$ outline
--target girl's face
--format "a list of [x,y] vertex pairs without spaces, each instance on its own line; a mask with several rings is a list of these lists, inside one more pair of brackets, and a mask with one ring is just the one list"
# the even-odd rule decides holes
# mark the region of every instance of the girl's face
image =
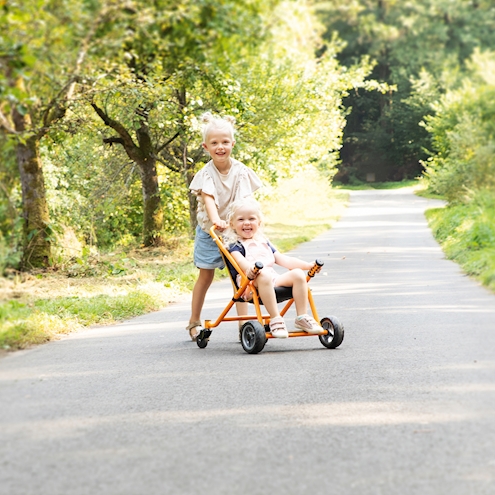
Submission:
[[230,164],[230,157],[232,149],[235,143],[229,131],[220,129],[212,129],[208,134],[205,141],[202,146],[209,153],[213,160],[214,164],[218,166]]
[[250,239],[254,237],[260,226],[260,220],[255,210],[254,212],[251,207],[245,206],[247,207],[242,207],[236,210],[231,222],[231,226],[235,231],[240,238],[245,239]]

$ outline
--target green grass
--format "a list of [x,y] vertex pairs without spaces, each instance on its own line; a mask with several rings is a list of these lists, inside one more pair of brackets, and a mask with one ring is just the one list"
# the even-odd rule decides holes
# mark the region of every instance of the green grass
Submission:
[[266,235],[274,246],[281,252],[286,252],[291,250],[300,244],[309,241],[330,228],[331,224],[317,224],[309,225],[305,228],[303,233],[298,233],[292,225],[276,223],[277,224],[270,224],[265,230]]
[[[192,291],[198,272],[192,261],[193,240],[187,238],[169,239],[165,247],[145,250],[133,250],[129,248],[120,248],[114,252],[89,254],[81,258],[68,260],[52,271],[27,274],[15,274],[8,278],[0,279],[0,349],[14,350],[45,342],[92,325],[110,324],[159,309],[176,300],[178,295]],[[260,198],[266,218],[265,233],[280,251],[287,251],[325,231],[335,222],[345,207],[348,194],[332,190],[326,181],[310,170],[298,174],[295,178],[283,181],[275,190],[265,186],[265,195]],[[216,271],[216,279],[226,277],[226,271]]]
[[456,261],[467,274],[474,277],[491,290],[495,292],[495,194],[491,192],[479,192],[469,204],[450,205],[444,208],[430,209],[426,213],[429,224],[435,237],[442,247],[448,259]]
[[354,181],[351,183],[346,184],[338,183],[335,184],[336,189],[353,190],[385,189],[398,189],[400,188],[418,186],[418,179],[412,179],[408,180],[389,182],[368,182]]

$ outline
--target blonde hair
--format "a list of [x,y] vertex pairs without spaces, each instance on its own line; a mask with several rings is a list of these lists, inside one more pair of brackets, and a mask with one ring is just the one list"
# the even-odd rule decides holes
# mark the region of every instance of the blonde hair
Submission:
[[201,116],[201,120],[203,124],[202,129],[203,142],[206,142],[207,137],[210,132],[215,129],[224,130],[230,133],[232,140],[234,140],[234,136],[235,130],[234,125],[236,121],[235,117],[227,115],[223,117],[218,117],[214,116],[211,112],[206,112]]
[[232,226],[235,215],[238,210],[247,206],[256,215],[260,223],[258,231],[256,232],[255,239],[259,240],[264,238],[263,232],[264,222],[264,217],[259,203],[254,198],[249,196],[235,201],[230,204],[227,210],[226,221],[228,225],[223,237],[224,239],[224,243],[227,247],[240,239],[238,235]]

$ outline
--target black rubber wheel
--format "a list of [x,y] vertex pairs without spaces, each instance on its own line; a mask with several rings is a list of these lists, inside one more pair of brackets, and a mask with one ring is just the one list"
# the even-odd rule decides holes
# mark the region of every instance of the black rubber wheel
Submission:
[[327,316],[320,320],[321,325],[324,329],[328,330],[328,334],[324,335],[319,335],[320,342],[327,348],[331,349],[336,348],[341,344],[344,338],[344,327],[335,316]]
[[256,321],[251,322],[247,322],[242,326],[241,331],[241,343],[243,348],[247,353],[252,354],[256,354],[260,352],[264,347],[266,342],[266,335],[264,326]]
[[209,337],[212,333],[211,330],[207,330],[203,329],[198,336],[196,340],[196,343],[199,348],[204,348],[208,345]]

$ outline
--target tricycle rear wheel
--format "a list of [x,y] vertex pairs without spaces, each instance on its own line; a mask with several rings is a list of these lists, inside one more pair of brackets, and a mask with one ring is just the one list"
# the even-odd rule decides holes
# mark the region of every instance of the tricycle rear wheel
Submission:
[[243,348],[247,353],[251,354],[255,354],[260,352],[264,348],[266,341],[266,335],[264,326],[257,321],[247,322],[242,326],[241,331],[241,343]]

